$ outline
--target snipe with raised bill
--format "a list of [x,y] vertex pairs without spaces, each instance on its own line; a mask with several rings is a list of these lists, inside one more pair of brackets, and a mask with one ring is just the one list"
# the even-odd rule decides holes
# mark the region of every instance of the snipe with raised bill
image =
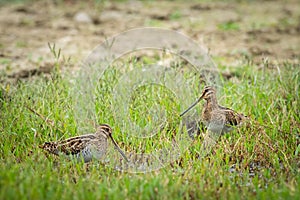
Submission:
[[206,101],[202,113],[202,120],[209,130],[215,132],[222,134],[231,131],[234,127],[239,125],[243,123],[247,117],[241,113],[239,113],[229,108],[224,107],[219,105],[217,99],[216,95],[216,91],[213,87],[209,86],[207,86],[202,90],[202,95],[198,98],[196,102],[191,105],[190,107],[180,114],[181,118],[184,115],[195,106],[203,99]]

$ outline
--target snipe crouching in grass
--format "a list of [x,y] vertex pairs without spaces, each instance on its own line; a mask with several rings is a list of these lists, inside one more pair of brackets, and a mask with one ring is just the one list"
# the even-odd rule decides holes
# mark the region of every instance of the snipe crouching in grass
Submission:
[[180,115],[181,117],[184,115],[196,105],[203,99],[206,101],[204,108],[202,112],[202,119],[204,123],[211,132],[223,134],[232,130],[233,128],[234,127],[239,125],[243,123],[246,118],[247,120],[247,116],[244,115],[233,110],[219,105],[217,101],[216,95],[216,91],[213,87],[209,86],[206,86],[203,91],[201,96],[199,97],[195,103],[194,103]]
[[56,142],[46,142],[42,145],[38,146],[41,148],[53,154],[58,155],[64,155],[72,159],[83,160],[87,162],[91,161],[94,157],[96,159],[100,159],[106,154],[108,147],[108,138],[110,138],[115,147],[126,161],[128,162],[127,158],[115,141],[112,136],[112,129],[109,125],[105,124],[101,124],[97,129],[96,133],[92,134],[88,134],[74,137],[64,140]]

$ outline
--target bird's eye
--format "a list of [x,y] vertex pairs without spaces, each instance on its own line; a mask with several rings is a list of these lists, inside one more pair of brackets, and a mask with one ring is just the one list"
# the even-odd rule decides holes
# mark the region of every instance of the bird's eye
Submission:
[[204,88],[204,92],[207,92],[212,89],[210,86],[207,86]]
[[112,129],[110,128],[111,127],[105,124],[101,124],[103,125],[100,125],[100,129],[101,127],[102,131],[105,131],[107,133],[111,133],[112,131]]
[[110,133],[111,131],[111,129],[107,127],[105,127],[103,128],[105,132]]
[[210,89],[211,88],[206,88],[204,92],[205,93],[209,93]]

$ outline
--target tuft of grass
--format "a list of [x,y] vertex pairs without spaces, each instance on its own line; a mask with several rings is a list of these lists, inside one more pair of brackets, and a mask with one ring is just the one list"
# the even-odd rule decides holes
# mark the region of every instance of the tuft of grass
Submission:
[[182,18],[182,13],[178,10],[176,10],[171,13],[169,18],[171,19],[169,20],[180,20],[178,19]]
[[218,25],[218,27],[220,30],[227,31],[232,30],[236,31],[241,29],[240,28],[239,24],[233,21],[228,21],[230,22],[225,22]]

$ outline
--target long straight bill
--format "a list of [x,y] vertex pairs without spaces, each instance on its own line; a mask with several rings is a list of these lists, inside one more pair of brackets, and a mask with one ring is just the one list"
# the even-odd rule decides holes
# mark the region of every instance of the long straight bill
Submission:
[[110,137],[112,141],[116,148],[122,156],[128,163],[129,161],[124,153],[120,148],[113,138],[112,138],[111,134]]
[[202,96],[198,99],[197,100],[197,101],[193,103],[190,107],[180,114],[180,118],[181,117],[187,113],[189,111],[196,105],[201,101],[202,97]]

